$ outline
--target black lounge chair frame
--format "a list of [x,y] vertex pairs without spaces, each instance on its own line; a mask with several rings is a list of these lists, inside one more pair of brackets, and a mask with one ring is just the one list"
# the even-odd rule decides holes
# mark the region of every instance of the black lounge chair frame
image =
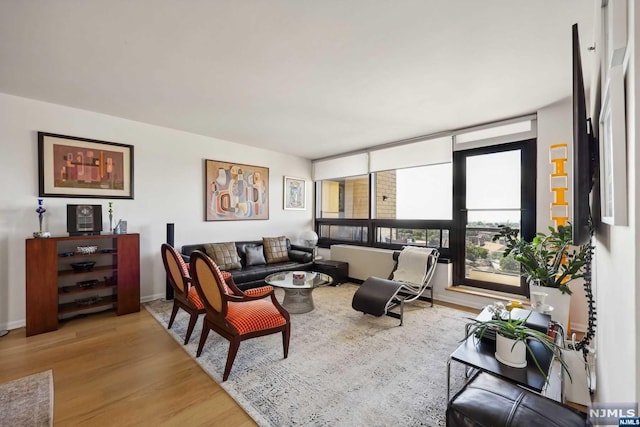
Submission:
[[[431,306],[433,306],[433,287],[431,282],[436,270],[439,254],[440,253],[434,248],[427,259],[427,271],[423,283],[419,285],[395,280],[392,279],[394,274],[398,267],[399,251],[394,252],[393,257],[395,262],[394,267],[388,279],[379,278],[374,276],[367,278],[353,296],[352,307],[357,311],[376,316],[386,315],[400,320],[400,326],[403,326],[404,304],[407,302],[411,302],[419,298],[428,290],[430,293]],[[399,312],[395,311],[390,311],[399,306]]]

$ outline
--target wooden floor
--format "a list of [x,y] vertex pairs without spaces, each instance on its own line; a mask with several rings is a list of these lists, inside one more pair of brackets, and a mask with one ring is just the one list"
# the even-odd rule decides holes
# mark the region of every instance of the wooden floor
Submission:
[[142,309],[140,313],[118,316],[112,311],[74,319],[61,324],[59,330],[26,338],[24,328],[13,330],[7,336],[0,338],[0,384],[31,374],[52,369],[54,382],[54,422],[56,426],[75,426],[182,425],[256,426],[254,422],[216,382],[212,380],[146,310]]
[[[111,311],[61,322],[59,330],[26,338],[24,328],[13,330],[7,336],[0,338],[0,384],[28,375],[52,369],[54,381],[54,421],[56,426],[163,425],[197,425],[252,426],[257,425],[232,398],[213,380],[198,365],[146,310],[142,309],[139,313],[117,316]],[[465,307],[443,304],[472,311]]]

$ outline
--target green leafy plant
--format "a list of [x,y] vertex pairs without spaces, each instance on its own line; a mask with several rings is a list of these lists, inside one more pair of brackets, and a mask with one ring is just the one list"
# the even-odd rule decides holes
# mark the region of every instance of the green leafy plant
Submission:
[[468,329],[465,339],[473,335],[478,339],[482,339],[488,330],[490,330],[507,338],[515,340],[512,350],[518,341],[523,341],[530,356],[536,366],[543,376],[548,379],[546,375],[529,344],[530,341],[538,341],[548,351],[554,355],[568,375],[571,381],[571,376],[567,365],[562,356],[562,347],[555,342],[550,336],[544,333],[526,326],[526,323],[531,313],[525,318],[519,319],[512,319],[510,311],[506,311],[496,310],[492,319],[488,320],[481,320],[470,318],[473,322]]
[[562,293],[571,294],[571,289],[566,285],[569,281],[578,278],[584,277],[584,267],[587,261],[587,254],[590,249],[590,244],[576,246],[572,245],[572,228],[570,223],[565,226],[558,226],[557,230],[549,226],[549,234],[537,233],[532,241],[528,242],[519,237],[519,230],[506,226],[500,226],[500,232],[493,237],[494,242],[498,240],[505,241],[506,249],[503,255],[505,258],[511,254],[522,267],[522,274],[530,285],[537,285],[558,288]]

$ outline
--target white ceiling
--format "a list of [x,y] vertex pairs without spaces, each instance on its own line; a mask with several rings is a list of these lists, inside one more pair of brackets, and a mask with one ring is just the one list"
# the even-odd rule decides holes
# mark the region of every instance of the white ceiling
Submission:
[[586,83],[590,79],[588,46],[592,44],[594,6],[588,0],[307,0],[39,0],[1,0],[0,5],[0,92],[51,102],[306,157],[315,158],[529,113],[571,94],[571,24],[579,22]]

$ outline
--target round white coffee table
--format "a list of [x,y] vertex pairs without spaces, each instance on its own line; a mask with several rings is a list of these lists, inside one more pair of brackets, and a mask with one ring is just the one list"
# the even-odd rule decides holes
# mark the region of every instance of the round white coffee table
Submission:
[[[284,289],[284,297],[282,305],[289,313],[296,314],[304,313],[312,311],[314,307],[312,295],[313,289],[322,286],[330,285],[333,281],[332,277],[322,273],[310,271],[305,272],[299,271],[288,271],[269,275],[265,278],[265,282],[269,285]],[[294,274],[305,276],[294,278]]]

